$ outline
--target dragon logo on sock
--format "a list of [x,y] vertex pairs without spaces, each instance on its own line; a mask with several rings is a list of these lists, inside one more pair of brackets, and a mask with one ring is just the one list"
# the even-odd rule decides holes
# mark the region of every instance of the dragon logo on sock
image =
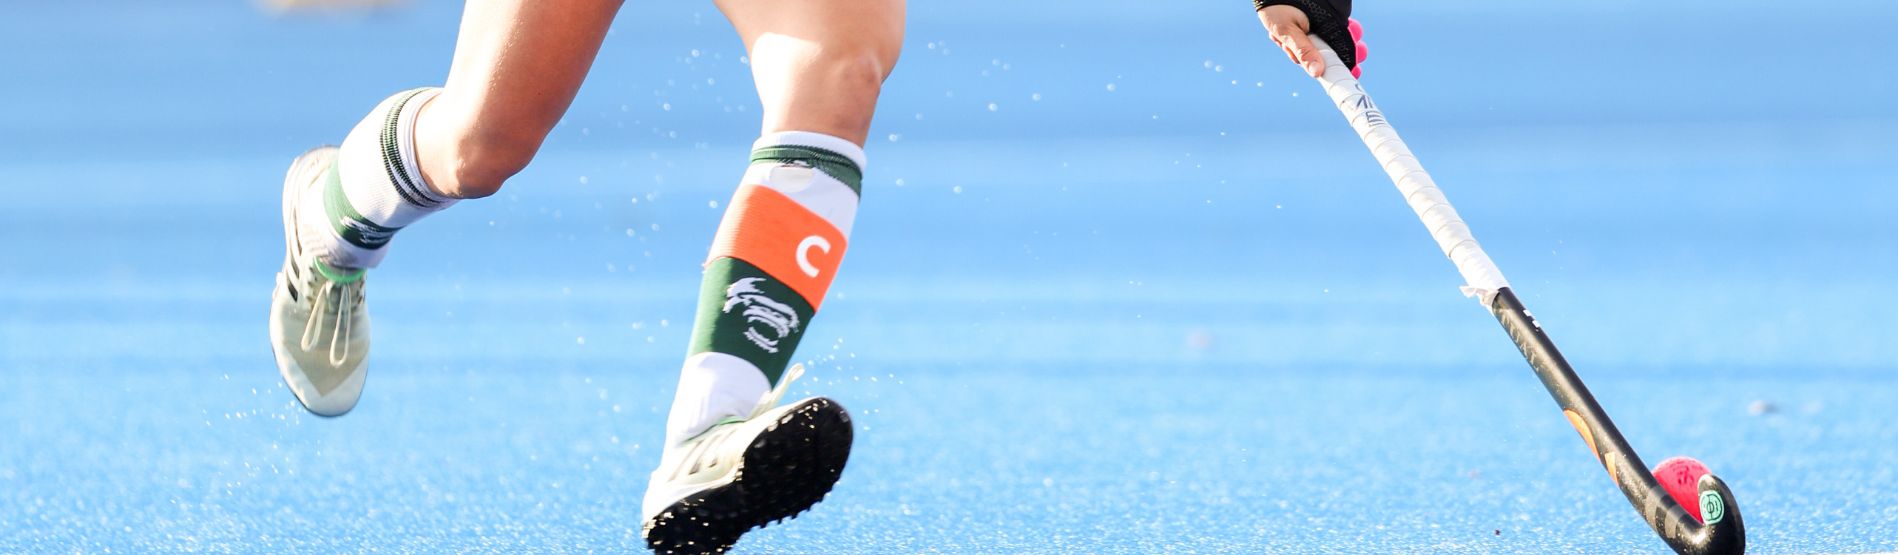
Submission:
[[343,238],[351,243],[366,249],[373,249],[380,248],[390,242],[398,228],[388,228],[376,225],[372,223],[349,217],[338,217],[336,224]]
[[722,312],[729,314],[736,308],[743,307],[742,314],[749,325],[744,336],[766,352],[775,353],[779,351],[779,342],[795,332],[801,323],[793,307],[768,298],[758,287],[759,283],[766,282],[765,278],[752,277],[738,280],[726,289],[727,300],[723,306]]

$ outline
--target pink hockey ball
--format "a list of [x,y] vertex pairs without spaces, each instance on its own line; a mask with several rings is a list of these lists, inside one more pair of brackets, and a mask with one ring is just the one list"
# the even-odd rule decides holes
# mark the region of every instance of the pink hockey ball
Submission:
[[1663,460],[1654,470],[1654,475],[1671,497],[1698,521],[1704,522],[1701,510],[1698,489],[1698,483],[1701,477],[1710,474],[1710,470],[1701,462],[1690,457],[1678,456]]

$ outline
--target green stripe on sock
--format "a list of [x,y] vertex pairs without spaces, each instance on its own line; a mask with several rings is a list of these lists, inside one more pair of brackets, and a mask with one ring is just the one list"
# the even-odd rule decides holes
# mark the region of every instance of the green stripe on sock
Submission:
[[785,163],[806,165],[819,170],[842,182],[860,196],[862,173],[860,168],[850,158],[829,150],[813,147],[794,145],[781,145],[755,149],[751,156],[751,163]]
[[429,208],[440,204],[440,201],[430,198],[422,185],[418,184],[406,171],[399,148],[400,126],[400,117],[407,104],[415,97],[429,90],[429,88],[417,88],[397,94],[402,97],[395,101],[388,111],[384,128],[379,139],[386,172],[399,195],[410,204],[422,208]]
[[706,352],[717,352],[739,357],[759,368],[774,386],[788,365],[815,310],[793,290],[750,263],[729,257],[720,257],[707,264],[701,288],[701,299],[689,349],[688,356]]
[[316,260],[313,266],[317,272],[330,281],[338,283],[352,283],[361,280],[367,272],[363,269],[351,270],[334,267],[320,260]]
[[342,188],[339,163],[333,163],[328,170],[324,191],[325,212],[336,233],[347,242],[358,247],[372,250],[384,247],[400,228],[382,226],[369,221],[352,206]]

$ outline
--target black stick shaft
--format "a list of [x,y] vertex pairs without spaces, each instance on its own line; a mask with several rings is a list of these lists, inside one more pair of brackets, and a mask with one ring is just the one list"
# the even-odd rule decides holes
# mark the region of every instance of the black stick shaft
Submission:
[[1708,524],[1701,525],[1671,498],[1639,459],[1550,340],[1508,286],[1502,274],[1375,103],[1339,57],[1320,37],[1309,37],[1326,61],[1326,73],[1318,78],[1326,92],[1428,229],[1441,250],[1455,265],[1467,284],[1465,292],[1481,292],[1489,309],[1508,332],[1557,403],[1630,502],[1660,537],[1678,552],[1686,554],[1727,554],[1744,552],[1744,527],[1731,493],[1719,478],[1710,474],[1702,477],[1698,485],[1700,511]]
[[1498,319],[1551,395],[1629,501],[1659,536],[1678,552],[1685,554],[1728,554],[1744,552],[1745,542],[1742,518],[1731,493],[1718,478],[1710,475],[1704,478],[1700,489],[1702,515],[1711,522],[1704,526],[1671,498],[1630,446],[1544,331],[1509,288],[1502,288],[1488,308]]

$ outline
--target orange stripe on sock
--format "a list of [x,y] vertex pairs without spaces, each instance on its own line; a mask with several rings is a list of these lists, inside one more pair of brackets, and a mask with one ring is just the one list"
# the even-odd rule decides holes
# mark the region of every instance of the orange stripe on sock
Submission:
[[744,185],[736,194],[724,217],[711,249],[710,258],[733,257],[756,266],[793,289],[815,309],[820,307],[846,249],[847,240],[834,225],[780,192],[760,185]]

